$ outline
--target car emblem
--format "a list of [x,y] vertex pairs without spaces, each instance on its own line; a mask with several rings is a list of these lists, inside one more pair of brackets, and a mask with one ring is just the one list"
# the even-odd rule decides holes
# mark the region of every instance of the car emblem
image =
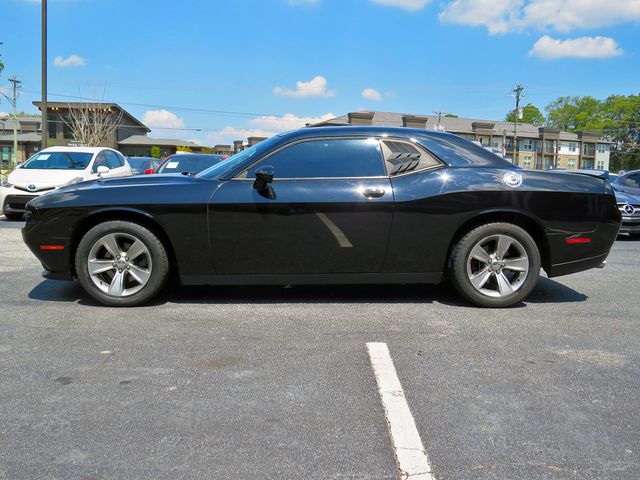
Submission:
[[37,185],[31,184],[26,187],[31,191],[35,191],[37,187],[35,186]]
[[633,215],[635,212],[636,210],[633,205],[627,204],[624,207],[624,211],[629,215]]
[[504,183],[508,186],[515,188],[521,186],[523,182],[523,178],[521,174],[517,172],[513,171],[509,171],[504,174],[502,179]]

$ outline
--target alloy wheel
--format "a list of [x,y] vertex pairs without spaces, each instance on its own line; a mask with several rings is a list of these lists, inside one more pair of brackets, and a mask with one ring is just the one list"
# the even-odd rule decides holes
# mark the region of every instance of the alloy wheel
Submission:
[[467,257],[467,276],[472,286],[479,292],[489,297],[502,298],[513,294],[524,284],[529,272],[529,258],[523,245],[513,237],[503,234],[497,234],[486,237],[475,244]]
[[128,233],[109,233],[96,241],[91,248],[87,260],[87,267],[91,280],[102,292],[115,297],[125,297],[133,295],[143,289],[150,279],[152,270],[152,259],[148,247],[139,239]]

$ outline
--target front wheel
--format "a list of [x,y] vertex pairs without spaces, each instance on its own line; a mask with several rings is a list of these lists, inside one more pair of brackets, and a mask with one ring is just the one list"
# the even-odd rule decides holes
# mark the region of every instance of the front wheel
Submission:
[[125,221],[109,221],[100,224],[89,230],[81,240],[76,251],[75,262],[77,276],[81,285],[90,295],[101,303],[108,306],[134,306],[142,304],[150,300],[160,292],[167,280],[169,271],[169,262],[165,247],[155,234],[141,225]]
[[535,287],[541,266],[540,253],[534,240],[526,231],[516,225],[505,223],[493,223],[480,226],[467,233],[457,244],[452,253],[451,264],[453,284],[462,296],[471,302],[482,307],[509,307],[525,299]]

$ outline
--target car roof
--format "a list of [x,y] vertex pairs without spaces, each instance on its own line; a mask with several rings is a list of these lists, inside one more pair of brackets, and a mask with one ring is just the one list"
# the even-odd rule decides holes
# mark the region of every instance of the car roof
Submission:
[[114,150],[109,148],[103,147],[94,147],[72,146],[52,146],[54,147],[49,147],[40,151],[39,153],[45,152],[72,152],[89,153],[93,154],[97,153],[101,151],[108,150],[112,151]]
[[395,136],[403,138],[407,138],[415,136],[442,138],[447,138],[455,135],[444,132],[440,132],[418,128],[381,126],[358,126],[353,125],[349,126],[310,127],[282,133],[277,136],[290,139],[329,136],[351,136],[356,135]]

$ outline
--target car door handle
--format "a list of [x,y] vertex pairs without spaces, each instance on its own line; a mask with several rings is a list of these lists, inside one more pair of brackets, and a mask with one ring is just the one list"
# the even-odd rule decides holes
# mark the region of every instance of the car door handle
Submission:
[[368,198],[379,198],[385,195],[385,189],[383,188],[375,187],[371,187],[369,188],[365,188],[362,192],[363,195]]

